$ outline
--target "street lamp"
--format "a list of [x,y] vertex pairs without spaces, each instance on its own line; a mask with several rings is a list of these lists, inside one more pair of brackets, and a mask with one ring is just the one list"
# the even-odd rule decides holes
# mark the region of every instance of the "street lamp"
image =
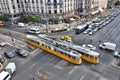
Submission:
[[45,17],[46,17],[45,22],[46,20],[45,24],[46,22],[46,33],[48,33],[48,29],[47,26],[48,28],[47,21],[47,5],[46,0],[45,1],[45,8],[46,12]]

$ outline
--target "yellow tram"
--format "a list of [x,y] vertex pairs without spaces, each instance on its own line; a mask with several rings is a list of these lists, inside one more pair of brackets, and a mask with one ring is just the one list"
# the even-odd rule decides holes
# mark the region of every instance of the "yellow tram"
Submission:
[[38,37],[28,35],[27,38],[27,42],[32,45],[46,51],[63,59],[71,63],[76,64],[81,64],[82,63],[81,54],[76,51],[63,46],[59,45],[55,43],[53,43],[48,40],[43,39]]
[[88,62],[96,64],[99,63],[99,53],[91,50],[87,48],[81,46],[68,42],[60,40],[59,41],[51,39],[52,38],[48,38],[48,36],[41,36],[39,37],[45,39],[43,40],[48,40],[57,44],[60,45],[67,47],[68,47],[72,50],[74,50],[78,52],[82,55],[82,59]]

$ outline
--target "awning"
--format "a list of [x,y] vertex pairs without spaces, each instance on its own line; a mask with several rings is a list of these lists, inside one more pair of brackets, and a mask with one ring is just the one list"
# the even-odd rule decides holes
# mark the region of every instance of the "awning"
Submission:
[[91,12],[92,15],[96,15],[95,14],[99,13],[99,10],[98,10]]
[[76,14],[73,15],[73,16],[80,19],[80,16]]
[[64,16],[65,19],[69,18],[69,16]]

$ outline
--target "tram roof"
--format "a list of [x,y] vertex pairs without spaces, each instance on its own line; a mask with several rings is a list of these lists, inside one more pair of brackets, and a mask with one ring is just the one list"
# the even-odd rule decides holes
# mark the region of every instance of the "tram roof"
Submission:
[[99,55],[100,54],[87,48],[81,47],[83,46],[77,46],[73,45],[71,46],[81,52],[83,52],[87,54],[92,55],[98,57]]
[[58,43],[60,43],[67,46],[75,49],[81,52],[83,52],[87,54],[92,55],[98,57],[99,55],[99,53],[91,50],[87,48],[85,48],[81,46],[74,44],[73,44],[69,42],[59,40],[61,41]]
[[[50,42],[51,41],[40,39],[40,38],[35,36],[27,35],[27,38],[38,42],[42,42],[48,45],[51,45],[55,47],[61,51],[66,52],[64,53],[68,54],[72,56],[79,57],[80,59],[81,56],[82,55],[77,52],[68,48],[66,49],[59,46],[60,47],[56,47],[55,44]],[[47,38],[46,36],[45,38]],[[48,37],[48,39],[49,39],[49,38]]]

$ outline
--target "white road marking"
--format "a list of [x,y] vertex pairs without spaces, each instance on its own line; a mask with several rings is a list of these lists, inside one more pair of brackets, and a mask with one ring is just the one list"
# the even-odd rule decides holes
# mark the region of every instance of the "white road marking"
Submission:
[[62,67],[55,65],[55,67],[62,70]]
[[67,74],[69,75],[75,70],[73,69]]
[[37,64],[33,64],[29,67],[31,68],[35,66]]
[[48,75],[53,76],[53,74],[49,72],[46,72]]
[[86,77],[84,76],[83,76],[79,79],[82,80]]
[[76,66],[67,74],[70,75],[76,68],[77,70],[77,66]]
[[49,56],[51,54],[49,54],[44,57],[41,59],[43,60]]

